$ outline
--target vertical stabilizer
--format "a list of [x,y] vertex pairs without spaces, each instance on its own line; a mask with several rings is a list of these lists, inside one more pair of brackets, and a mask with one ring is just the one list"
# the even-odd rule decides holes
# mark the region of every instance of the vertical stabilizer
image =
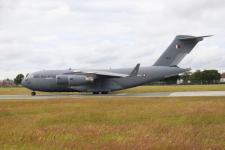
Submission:
[[154,66],[177,66],[186,55],[191,52],[191,51],[196,45],[196,44],[204,39],[204,37],[211,37],[209,36],[202,36],[198,37],[185,35],[178,35],[171,44],[166,50],[155,63]]

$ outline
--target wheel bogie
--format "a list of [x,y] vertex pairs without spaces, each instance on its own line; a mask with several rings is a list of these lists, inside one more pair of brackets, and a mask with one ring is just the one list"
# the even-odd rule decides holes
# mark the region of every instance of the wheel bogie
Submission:
[[99,94],[99,92],[93,92],[94,96],[95,95]]
[[102,91],[104,92],[93,92],[94,95],[99,94],[108,94],[108,92],[106,91]]
[[101,92],[101,94],[108,94],[108,92],[104,91],[106,92]]

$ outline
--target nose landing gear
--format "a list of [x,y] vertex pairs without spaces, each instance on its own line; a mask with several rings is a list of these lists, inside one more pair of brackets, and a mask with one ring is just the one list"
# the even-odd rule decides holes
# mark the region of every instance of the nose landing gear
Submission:
[[36,94],[36,92],[34,90],[32,93],[31,91],[31,96],[35,96]]

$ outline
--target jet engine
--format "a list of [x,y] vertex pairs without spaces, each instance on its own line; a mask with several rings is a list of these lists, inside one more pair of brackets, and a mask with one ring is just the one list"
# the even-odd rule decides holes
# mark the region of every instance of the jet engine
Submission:
[[94,78],[93,77],[89,77],[84,75],[59,75],[55,78],[57,79],[57,84],[63,85],[67,85],[74,86],[81,85],[95,81],[94,80]]

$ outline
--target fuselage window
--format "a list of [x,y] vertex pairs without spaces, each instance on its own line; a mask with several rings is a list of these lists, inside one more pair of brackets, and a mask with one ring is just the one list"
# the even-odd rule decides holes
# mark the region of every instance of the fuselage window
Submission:
[[46,78],[46,76],[45,75],[41,75],[41,78]]
[[56,78],[56,76],[54,75],[47,75],[47,78]]

